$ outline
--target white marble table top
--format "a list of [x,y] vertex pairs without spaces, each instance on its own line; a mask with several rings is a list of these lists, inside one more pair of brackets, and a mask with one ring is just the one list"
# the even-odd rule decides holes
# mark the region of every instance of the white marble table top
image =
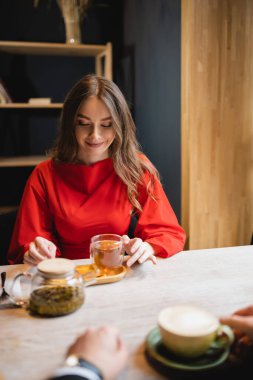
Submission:
[[[177,304],[190,304],[202,306],[218,316],[230,313],[253,302],[253,246],[236,247],[190,251],[184,251],[168,259],[160,259],[155,267],[150,261],[130,269],[124,279],[115,283],[92,286],[85,288],[86,299],[84,305],[77,311],[70,315],[50,319],[38,318],[29,315],[25,309],[0,309],[0,380],[44,380],[52,374],[57,367],[61,365],[67,348],[79,334],[89,326],[98,326],[108,324],[117,326],[120,330],[123,338],[130,350],[130,362],[120,377],[123,380],[155,380],[164,378],[149,365],[144,355],[144,345],[145,339],[150,330],[157,325],[157,316],[160,310],[167,306]],[[0,267],[0,271],[6,270],[8,277],[13,269],[22,269],[24,265]]]

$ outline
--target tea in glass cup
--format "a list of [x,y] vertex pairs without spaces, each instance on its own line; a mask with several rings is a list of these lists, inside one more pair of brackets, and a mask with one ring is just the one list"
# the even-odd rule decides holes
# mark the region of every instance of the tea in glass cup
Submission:
[[90,249],[90,255],[93,262],[99,271],[103,274],[110,275],[114,275],[118,274],[121,268],[123,262],[124,252],[122,239],[120,235],[114,234],[100,234],[102,235],[97,235],[91,238]]

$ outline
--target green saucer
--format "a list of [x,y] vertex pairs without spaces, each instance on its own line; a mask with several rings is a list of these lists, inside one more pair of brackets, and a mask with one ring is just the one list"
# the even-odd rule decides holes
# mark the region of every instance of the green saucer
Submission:
[[206,353],[201,356],[197,358],[192,359],[184,358],[179,357],[170,352],[162,343],[160,333],[158,327],[151,330],[146,339],[146,351],[148,355],[158,363],[163,365],[167,367],[183,371],[187,371],[196,372],[205,370],[213,368],[218,366],[222,364],[228,357],[230,352],[231,338],[233,334],[232,330],[227,326],[225,326],[226,328],[225,332],[218,336]]

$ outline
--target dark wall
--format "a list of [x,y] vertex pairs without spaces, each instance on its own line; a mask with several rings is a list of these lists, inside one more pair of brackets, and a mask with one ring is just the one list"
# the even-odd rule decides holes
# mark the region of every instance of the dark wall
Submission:
[[[114,80],[126,96],[134,115],[138,130],[138,136],[144,151],[157,167],[161,174],[163,184],[169,199],[178,217],[180,217],[180,0],[93,0],[82,25],[82,42],[89,44],[102,44],[112,40],[113,46],[113,56]],[[6,82],[14,101],[26,101],[30,97],[52,97],[53,101],[61,102],[72,85],[82,76],[94,68],[92,59],[69,57],[6,55],[0,53],[0,75]],[[33,6],[35,0],[0,0],[0,40],[34,41],[41,42],[65,42],[64,23],[56,1],[40,0],[38,8]],[[52,144],[55,138],[57,122],[59,114],[59,110],[0,110],[0,155],[9,155],[43,154]],[[0,200],[8,198],[9,194],[0,195]],[[20,190],[17,197],[19,199],[23,184],[21,180]],[[0,177],[4,172],[0,170]]]
[[[94,70],[94,58],[45,56],[7,55],[1,54],[0,66],[1,70],[0,77],[8,76],[8,87],[12,93],[15,101],[23,101],[32,96],[46,97],[50,93],[54,101],[62,101],[70,87],[84,74]],[[28,41],[65,43],[65,30],[63,18],[56,0],[40,0],[38,7],[34,6],[35,0],[0,0],[0,40]],[[87,44],[104,44],[111,40],[113,47],[114,61],[117,65],[122,35],[121,31],[122,25],[121,19],[122,7],[121,1],[115,0],[92,0],[81,25],[82,43]]]
[[[31,97],[51,97],[53,102],[62,102],[72,85],[84,75],[89,72],[94,72],[94,58],[81,57],[20,55],[0,53],[0,77],[6,85],[14,102],[25,102]],[[0,0],[0,40],[15,41],[53,42],[65,43],[65,31],[64,22],[57,4],[57,0],[40,0],[38,6],[34,7],[35,0]],[[0,109],[0,156],[11,156],[44,154],[53,145],[57,132],[57,125],[60,111],[56,109],[46,110],[12,109],[6,110]],[[82,43],[89,44],[104,44],[111,40],[113,46],[114,78],[118,77],[117,70],[119,57],[121,49],[122,27],[121,17],[122,13],[122,3],[117,0],[93,0],[81,25]],[[18,204],[23,191],[24,184],[32,168],[0,169],[0,179],[7,184],[0,191],[0,205],[11,204]]]
[[154,163],[160,172],[163,184],[169,199],[178,217],[180,217],[180,27],[180,4],[180,0],[125,0],[123,12],[124,22],[124,32],[123,36],[124,46],[123,72],[126,94],[133,107],[139,138],[144,151]]

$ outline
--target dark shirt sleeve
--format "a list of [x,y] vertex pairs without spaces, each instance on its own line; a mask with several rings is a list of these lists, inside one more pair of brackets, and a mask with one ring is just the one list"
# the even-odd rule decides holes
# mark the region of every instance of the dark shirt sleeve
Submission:
[[90,380],[90,378],[81,376],[74,374],[70,374],[62,376],[58,377],[60,376],[50,378],[49,380]]
[[100,376],[91,369],[77,366],[73,367],[63,367],[58,369],[53,376],[49,379],[47,380],[98,380],[102,380],[102,377]]

